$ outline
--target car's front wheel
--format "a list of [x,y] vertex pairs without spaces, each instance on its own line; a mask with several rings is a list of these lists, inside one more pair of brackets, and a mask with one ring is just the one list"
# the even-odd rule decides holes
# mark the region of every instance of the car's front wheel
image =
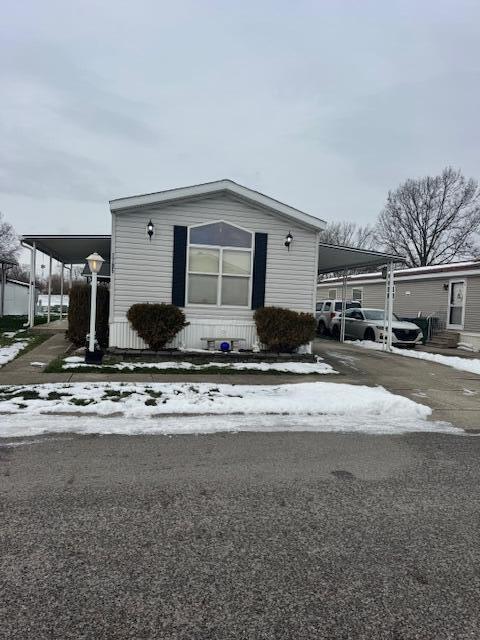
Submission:
[[376,340],[376,338],[374,330],[371,328],[367,328],[366,332],[365,330],[364,339],[367,341],[371,341],[375,342]]
[[317,333],[322,336],[326,336],[328,335],[328,331],[326,326],[324,322],[322,321],[321,320],[318,324]]

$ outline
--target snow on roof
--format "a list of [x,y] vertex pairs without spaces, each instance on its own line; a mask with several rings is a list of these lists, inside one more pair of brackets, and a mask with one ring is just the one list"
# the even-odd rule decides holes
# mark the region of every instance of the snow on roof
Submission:
[[[448,272],[469,269],[478,269],[480,272],[480,259],[436,265],[432,265],[420,267],[416,267],[394,270],[395,277],[426,274]],[[347,280],[368,280],[382,277],[382,272],[373,272],[360,274],[349,275]],[[342,277],[335,277],[327,278],[320,281],[317,285],[321,285],[342,282]]]

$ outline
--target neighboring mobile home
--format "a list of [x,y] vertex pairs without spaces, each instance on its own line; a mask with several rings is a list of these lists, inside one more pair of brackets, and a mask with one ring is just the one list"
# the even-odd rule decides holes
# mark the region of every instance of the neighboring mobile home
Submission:
[[5,284],[4,295],[4,300],[3,315],[27,315],[28,311],[29,297],[29,284],[24,282],[10,279],[7,279]]
[[110,322],[110,347],[141,349],[147,347],[128,322],[126,313],[135,302],[172,303],[182,308],[189,324],[176,338],[172,346],[190,348],[205,348],[205,338],[241,339],[242,348],[252,348],[257,340],[253,316],[255,309],[264,306],[286,307],[296,311],[313,313],[315,309],[319,235],[326,222],[228,180],[110,201],[112,220]]
[[[395,288],[394,311],[400,317],[435,316],[439,327],[459,334],[461,342],[472,345],[476,349],[480,349],[480,259],[443,265],[395,270]],[[363,306],[383,309],[385,302],[385,281],[380,273],[381,272],[349,276],[347,282],[347,298],[361,301]],[[342,278],[325,278],[317,284],[317,300],[342,297]]]

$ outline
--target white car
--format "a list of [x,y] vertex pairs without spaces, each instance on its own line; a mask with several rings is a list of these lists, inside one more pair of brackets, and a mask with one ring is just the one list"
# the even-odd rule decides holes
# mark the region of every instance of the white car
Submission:
[[[330,335],[332,322],[334,318],[341,314],[342,306],[342,300],[336,299],[327,299],[329,300],[317,301],[316,307],[317,333],[324,336]],[[359,301],[347,300],[345,304],[345,309],[356,308],[362,307]]]
[[[345,314],[345,336],[355,340],[368,340],[378,342],[382,342],[384,338],[384,309],[356,308],[347,310]],[[399,320],[393,313],[392,330],[392,344],[414,347],[423,340],[422,330],[415,324],[410,322]],[[333,319],[331,329],[333,336],[338,338],[340,334],[341,315]]]

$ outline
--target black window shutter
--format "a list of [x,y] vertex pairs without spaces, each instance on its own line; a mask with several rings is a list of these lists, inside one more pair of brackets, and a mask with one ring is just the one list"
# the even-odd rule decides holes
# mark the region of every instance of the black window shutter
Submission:
[[255,233],[255,244],[254,249],[253,272],[252,295],[252,309],[260,308],[264,306],[265,300],[266,262],[267,262],[267,243],[268,235],[265,233]]
[[187,247],[187,227],[183,226],[174,226],[173,245],[173,265],[172,288],[172,304],[181,307],[185,307],[185,291]]

